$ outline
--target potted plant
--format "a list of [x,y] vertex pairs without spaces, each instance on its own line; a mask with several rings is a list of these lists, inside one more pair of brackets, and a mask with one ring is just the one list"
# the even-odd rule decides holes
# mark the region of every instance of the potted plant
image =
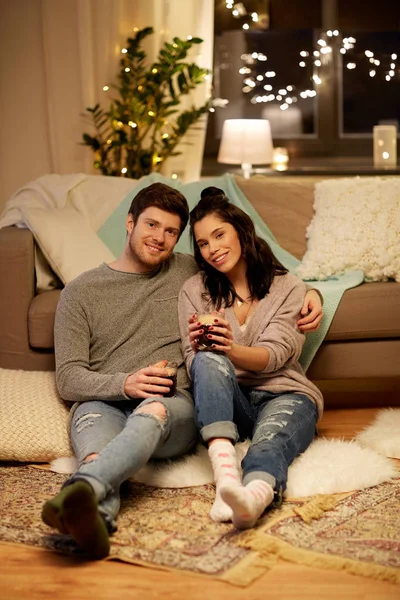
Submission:
[[95,155],[94,162],[95,168],[100,169],[103,175],[137,178],[155,171],[159,171],[164,161],[170,156],[181,154],[175,149],[182,137],[213,105],[213,101],[210,97],[201,107],[192,106],[185,110],[179,108],[181,98],[199,85],[204,85],[209,71],[185,60],[189,51],[193,45],[202,43],[201,38],[189,38],[185,40],[175,37],[172,43],[165,43],[160,50],[156,61],[150,65],[146,64],[147,54],[141,47],[143,39],[153,33],[153,28],[149,27],[138,31],[134,37],[128,39],[120,60],[119,83],[103,89],[114,89],[117,93],[112,99],[108,110],[104,110],[99,104],[87,109],[87,116],[94,127],[95,134],[83,133],[83,144],[91,147]]

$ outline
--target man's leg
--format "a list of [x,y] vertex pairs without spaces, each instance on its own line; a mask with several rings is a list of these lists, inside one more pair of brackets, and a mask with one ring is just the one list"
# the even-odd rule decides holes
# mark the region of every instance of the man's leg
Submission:
[[194,448],[199,439],[197,430],[194,419],[194,410],[192,398],[179,394],[171,397],[158,398],[156,403],[153,399],[146,399],[138,408],[141,412],[152,410],[154,405],[157,407],[161,406],[165,414],[163,433],[157,447],[152,455],[152,458],[161,459],[175,458],[185,454]]
[[[306,396],[292,393],[287,393],[272,398],[260,405],[257,421],[251,445],[246,456],[242,461],[244,486],[238,493],[223,496],[232,508],[234,513],[233,522],[237,528],[248,528],[253,526],[264,511],[274,498],[274,492],[281,496],[286,487],[288,467],[299,454],[305,451],[314,438],[318,414],[316,405]],[[255,391],[261,398],[263,393]]]
[[107,445],[94,460],[82,464],[73,479],[78,477],[87,481],[91,484],[100,503],[106,498],[108,494],[119,487],[121,483],[130,477],[149,461],[150,457],[169,458],[182,454],[195,444],[197,432],[194,424],[192,399],[178,395],[171,398],[149,398],[140,403],[133,411],[128,418],[124,429],[113,439]]
[[[152,456],[165,457],[177,456],[195,445],[197,433],[193,418],[193,405],[191,399],[176,396],[172,398],[150,398],[144,401],[130,414],[122,431],[107,444],[93,460],[81,464],[77,472],[66,482],[65,487],[56,498],[45,505],[44,512],[48,504],[62,501],[68,508],[68,532],[72,534],[75,540],[93,556],[100,558],[109,554],[104,541],[104,520],[99,516],[100,511],[108,522],[113,515],[107,514],[110,508],[108,500],[114,496],[122,482],[126,480],[142,467]],[[79,506],[82,501],[90,516],[82,530]],[[93,448],[87,445],[84,454]],[[94,511],[99,502],[99,510]]]
[[229,521],[232,517],[232,510],[222,499],[221,495],[224,489],[233,488],[240,486],[240,474],[234,444],[239,439],[236,423],[240,423],[244,428],[246,423],[250,432],[254,423],[255,413],[238,386],[233,365],[227,357],[210,352],[198,352],[194,358],[191,369],[195,407],[196,420],[203,440],[208,444],[208,450],[216,483],[216,498],[210,513],[211,519],[218,522]]
[[[46,524],[57,529],[62,533],[70,533],[82,547],[86,548],[95,558],[101,558],[109,553],[108,530],[115,531],[115,519],[120,507],[119,489],[112,493],[99,505],[91,487],[83,481],[75,481],[72,486],[70,478],[64,485],[60,493],[54,498],[45,503],[42,513],[42,517]],[[123,430],[127,418],[124,411],[116,405],[112,405],[99,401],[89,401],[81,404],[77,407],[71,420],[70,429],[71,444],[80,466],[86,461],[94,459],[106,445]]]

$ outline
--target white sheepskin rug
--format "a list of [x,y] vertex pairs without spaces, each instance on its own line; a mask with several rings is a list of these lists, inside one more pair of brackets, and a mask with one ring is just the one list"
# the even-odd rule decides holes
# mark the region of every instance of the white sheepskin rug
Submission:
[[363,447],[371,448],[376,452],[382,455],[395,458],[400,459],[400,409],[387,408],[380,411],[375,419],[373,423],[356,436],[356,441]]
[[[194,453],[186,455],[181,458],[173,460],[152,461],[146,465],[135,474],[134,479],[141,483],[156,487],[167,488],[181,488],[204,485],[210,483],[214,483],[214,479],[212,469],[207,450],[204,446],[199,444],[196,448]],[[77,460],[73,457],[57,458],[51,462],[50,469],[55,472],[69,474],[74,472],[77,468]],[[236,445],[236,451],[239,462],[243,459],[249,446],[249,442],[243,442]]]
[[293,463],[289,469],[287,489],[284,497],[300,497],[318,494],[328,494],[345,492],[367,488],[400,476],[400,472],[396,468],[395,464],[388,458],[380,455],[368,448],[363,448],[354,441],[344,441],[337,439],[317,439],[309,447],[306,452],[298,457]]
[[[289,468],[288,486],[284,497],[301,497],[322,494],[340,493],[370,487],[399,476],[400,474],[391,460],[367,448],[363,448],[356,443],[339,440],[316,439],[303,455],[299,456]],[[154,462],[150,463],[136,473],[134,479],[142,483],[156,487],[175,488],[192,487],[214,482],[211,466],[206,448],[199,444],[195,453],[177,460]],[[51,470],[61,473],[71,473],[76,470],[77,464],[75,458],[60,458],[51,463]],[[244,442],[236,446],[239,463],[248,449],[248,442]]]

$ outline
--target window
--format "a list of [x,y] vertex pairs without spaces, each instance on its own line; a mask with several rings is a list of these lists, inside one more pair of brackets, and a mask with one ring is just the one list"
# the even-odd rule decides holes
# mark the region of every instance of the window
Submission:
[[[400,32],[361,32],[354,34],[355,43],[345,54],[341,54],[341,60],[339,66],[340,111],[339,132],[340,136],[364,134],[370,134],[374,125],[381,124],[395,124],[400,130]],[[351,34],[343,31],[343,39],[351,39]]]
[[[292,156],[337,155],[370,156],[372,151],[372,127],[378,124],[396,124],[400,131],[400,31],[374,31],[375,19],[380,25],[379,12],[386,9],[378,4],[363,19],[364,31],[357,31],[359,5],[351,12],[348,5],[340,0],[321,0],[320,27],[315,28],[315,20],[308,28],[296,29],[295,10],[292,19],[292,28],[274,29],[273,10],[274,0],[270,0],[271,8],[271,29],[252,25],[253,14],[243,6],[252,4],[249,0],[240,4],[242,13],[235,19],[217,18],[215,31],[214,80],[215,95],[229,100],[227,107],[210,115],[206,144],[206,155],[217,154],[223,121],[229,118],[265,118],[270,121],[274,144],[286,146]],[[322,17],[333,6],[338,12],[338,30],[322,28]],[[394,28],[400,24],[400,2],[396,1],[391,16]],[[216,2],[219,11],[229,12],[239,6],[226,0],[223,4]],[[294,1],[298,12],[299,0],[287,0],[288,14]],[[340,29],[340,9],[346,28]],[[291,25],[286,15],[285,26]],[[250,26],[245,28],[246,16]],[[380,0],[385,4],[391,0]]]
[[[313,30],[301,30],[299,31],[233,31],[225,32],[217,38],[215,48],[215,71],[219,85],[217,95],[229,100],[229,111],[237,118],[269,118],[273,137],[297,137],[306,134],[314,134],[316,130],[316,104],[313,77],[313,62],[308,59],[313,46]],[[221,117],[226,118],[221,110]]]

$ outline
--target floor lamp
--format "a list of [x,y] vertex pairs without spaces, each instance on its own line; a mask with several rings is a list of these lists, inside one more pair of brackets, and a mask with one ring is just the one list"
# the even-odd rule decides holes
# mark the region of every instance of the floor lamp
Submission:
[[223,124],[221,139],[217,161],[221,163],[236,165],[241,165],[244,178],[249,178],[254,164],[270,164],[273,160],[273,147],[270,124],[268,120],[262,119],[226,119]]

